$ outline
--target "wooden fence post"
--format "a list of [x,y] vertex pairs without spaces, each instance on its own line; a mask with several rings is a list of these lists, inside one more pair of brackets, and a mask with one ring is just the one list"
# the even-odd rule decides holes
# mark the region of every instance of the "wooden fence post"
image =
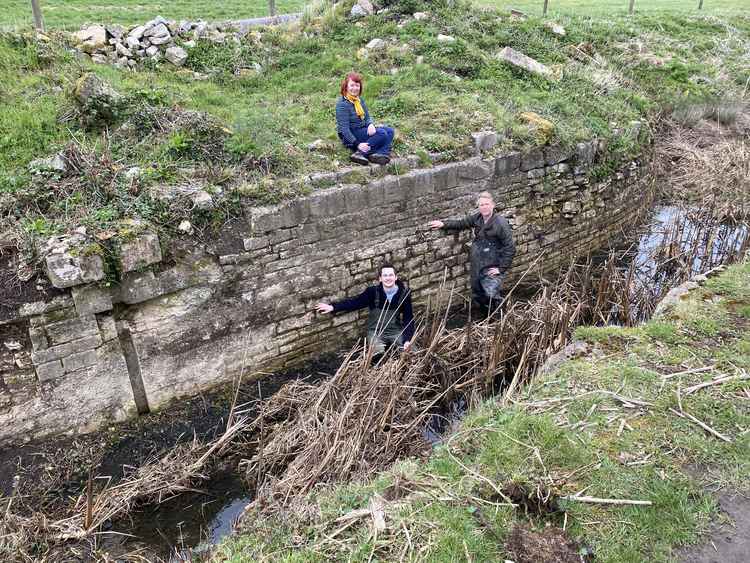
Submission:
[[629,0],[629,4],[628,13],[632,15],[634,11],[634,0]]
[[699,0],[698,10],[702,10],[703,6],[703,0]]
[[268,1],[269,7],[269,15],[273,17],[274,16],[276,15],[276,11],[275,0],[270,0]]
[[545,16],[547,15],[548,7],[548,0],[544,0],[543,9],[543,15]]
[[31,0],[31,3],[34,21],[34,26],[37,31],[44,32],[44,24],[41,9],[39,4],[39,0]]

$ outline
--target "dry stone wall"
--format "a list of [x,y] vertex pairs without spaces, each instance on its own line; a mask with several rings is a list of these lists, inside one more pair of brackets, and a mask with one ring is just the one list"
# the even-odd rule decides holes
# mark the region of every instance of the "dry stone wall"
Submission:
[[[215,243],[199,246],[190,243],[174,249],[175,264],[164,264],[152,232],[134,240],[121,258],[123,278],[118,288],[104,288],[69,270],[66,280],[77,280],[70,293],[47,303],[30,303],[20,308],[13,322],[25,328],[30,362],[23,368],[3,372],[0,387],[0,442],[68,431],[87,431],[104,423],[159,408],[177,397],[190,395],[231,380],[241,372],[248,378],[267,371],[297,365],[307,358],[338,348],[362,335],[362,312],[333,316],[314,313],[314,303],[355,295],[374,280],[378,263],[392,261],[409,284],[418,303],[437,290],[445,276],[461,290],[468,288],[467,232],[450,234],[425,229],[430,219],[456,217],[474,209],[476,192],[490,190],[513,227],[517,248],[510,283],[534,261],[541,272],[552,272],[601,243],[650,203],[649,191],[641,180],[646,171],[639,160],[629,161],[604,181],[594,181],[591,173],[607,148],[593,140],[569,150],[551,147],[449,163],[382,177],[383,167],[362,168],[310,179],[311,183],[337,185],[277,206],[251,208]],[[340,183],[370,173],[361,184]],[[58,255],[50,268],[60,262],[71,265]]]

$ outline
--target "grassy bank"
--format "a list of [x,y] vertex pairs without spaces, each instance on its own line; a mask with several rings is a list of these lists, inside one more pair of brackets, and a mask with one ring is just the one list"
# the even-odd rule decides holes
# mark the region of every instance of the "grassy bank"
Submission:
[[[247,519],[245,532],[226,541],[215,553],[213,561],[367,561],[371,560],[440,561],[577,561],[593,553],[596,561],[671,561],[677,547],[696,543],[717,515],[716,501],[707,489],[725,488],[747,490],[750,485],[750,380],[750,263],[731,267],[719,277],[712,278],[661,317],[635,328],[579,328],[577,337],[588,344],[589,352],[538,378],[504,406],[497,398],[469,415],[426,460],[406,460],[367,482],[322,488],[296,501],[283,517]],[[562,498],[570,495],[652,503],[648,505],[597,504]],[[728,443],[698,426],[691,416],[727,438]],[[711,386],[695,387],[722,377],[736,377]]]
[[[607,139],[636,119],[654,120],[675,108],[699,102],[742,99],[750,76],[747,47],[750,42],[750,17],[676,13],[597,18],[573,16],[562,18],[567,36],[553,35],[540,18],[518,20],[501,11],[472,9],[463,3],[392,1],[388,13],[372,16],[356,24],[347,19],[349,1],[334,10],[321,6],[318,15],[290,28],[264,29],[245,37],[240,44],[200,41],[189,50],[187,69],[145,67],[135,72],[94,65],[66,49],[62,37],[40,42],[4,34],[0,42],[0,232],[10,230],[22,237],[59,234],[83,223],[94,232],[108,230],[125,217],[139,216],[167,230],[189,216],[187,204],[167,205],[153,199],[153,188],[195,181],[214,193],[222,192],[223,205],[203,221],[220,226],[241,200],[268,203],[310,190],[301,179],[310,173],[335,170],[346,164],[348,153],[340,147],[334,131],[333,108],[342,75],[355,67],[366,76],[365,95],[375,119],[397,127],[396,155],[442,152],[457,158],[465,156],[472,132],[490,128],[502,133],[498,150],[529,147],[543,142],[570,144],[596,136]],[[76,80],[86,72],[95,72],[123,94],[123,103],[107,123],[89,124],[70,96]],[[31,175],[28,162],[74,145],[85,166],[64,178]],[[494,56],[504,46],[510,46],[548,65],[559,79],[551,81],[509,67]],[[543,137],[520,116],[530,110],[555,124],[551,139]],[[386,49],[365,56],[359,50],[375,37],[386,40]],[[311,154],[307,145],[321,138],[329,147]],[[429,10],[430,17],[419,21],[409,15],[416,10]],[[146,172],[134,179],[124,173],[134,165]],[[438,41],[439,34],[454,36],[454,42]],[[186,111],[203,112],[202,116],[183,118]],[[624,154],[635,147],[617,147]]]

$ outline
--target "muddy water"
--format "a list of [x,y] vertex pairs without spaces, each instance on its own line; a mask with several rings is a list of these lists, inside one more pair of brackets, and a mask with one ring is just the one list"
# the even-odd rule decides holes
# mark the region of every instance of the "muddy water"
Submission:
[[253,497],[247,490],[236,472],[228,471],[219,475],[214,475],[206,485],[206,492],[182,495],[159,505],[150,507],[143,511],[133,514],[131,521],[119,523],[113,530],[130,534],[135,538],[135,542],[146,546],[165,560],[172,562],[190,560],[192,555],[202,553],[231,533],[234,525],[244,509]]

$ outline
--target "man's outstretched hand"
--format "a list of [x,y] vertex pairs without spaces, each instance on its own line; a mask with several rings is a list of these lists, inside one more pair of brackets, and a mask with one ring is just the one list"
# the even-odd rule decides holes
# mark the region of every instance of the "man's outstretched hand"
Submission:
[[444,223],[442,221],[438,220],[433,220],[428,224],[430,228],[435,229],[440,229],[444,227]]
[[333,307],[332,305],[326,303],[320,302],[321,303],[317,303],[315,307],[318,312],[323,313],[328,313],[332,312],[334,308]]

